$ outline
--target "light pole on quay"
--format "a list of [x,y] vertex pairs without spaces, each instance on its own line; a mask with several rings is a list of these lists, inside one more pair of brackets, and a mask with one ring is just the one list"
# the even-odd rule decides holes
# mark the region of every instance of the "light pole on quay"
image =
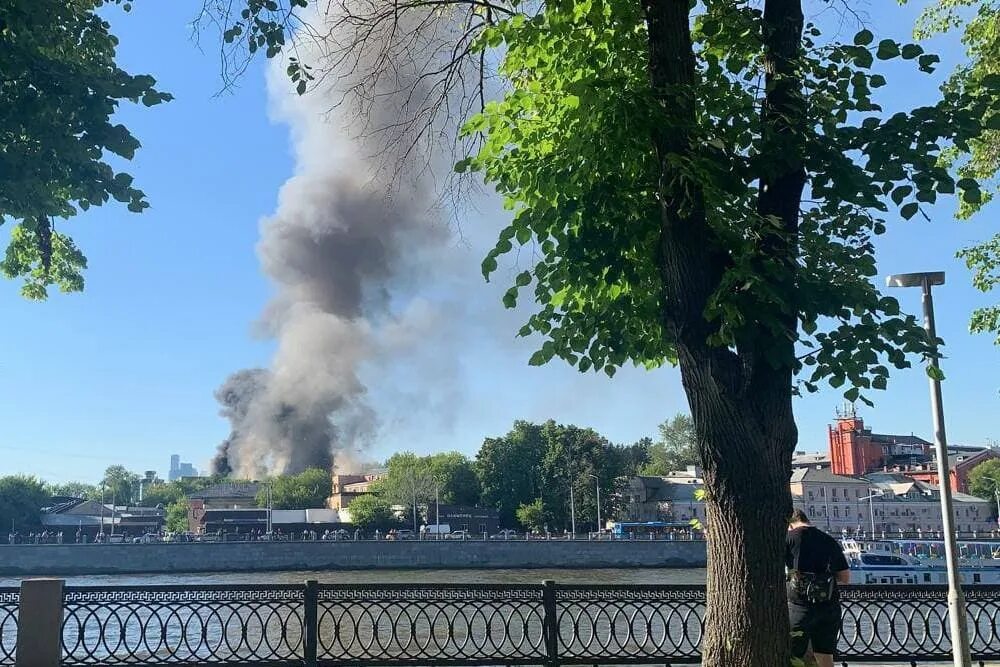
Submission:
[[922,302],[925,328],[934,349],[928,361],[932,416],[934,424],[934,439],[942,515],[942,522],[949,592],[948,593],[949,625],[952,644],[953,664],[957,667],[967,667],[971,662],[964,597],[961,588],[958,565],[958,552],[955,529],[946,436],[937,349],[937,342],[931,286],[945,284],[945,272],[922,272],[916,273],[890,275],[887,279],[887,287],[920,287],[922,291]]
[[603,532],[601,521],[600,491],[599,479],[598,475],[593,474],[588,475],[595,479],[596,493],[596,502],[597,524],[598,538],[599,540]]

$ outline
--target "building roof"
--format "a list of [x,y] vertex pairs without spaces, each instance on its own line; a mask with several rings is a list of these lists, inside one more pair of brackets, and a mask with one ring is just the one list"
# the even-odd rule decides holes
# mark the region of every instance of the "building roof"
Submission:
[[795,453],[792,457],[792,467],[806,467],[829,466],[831,462],[829,454],[824,452],[800,452]]
[[252,498],[256,496],[261,486],[259,482],[227,482],[211,486],[191,494],[189,498],[202,499],[229,498]]
[[796,468],[792,472],[790,483],[814,482],[819,483],[858,484],[869,485],[867,480],[833,474],[830,470],[824,467],[813,467]]
[[930,446],[934,444],[912,434],[908,435],[886,434],[871,433],[870,437],[873,443],[882,444],[896,444],[913,445]]

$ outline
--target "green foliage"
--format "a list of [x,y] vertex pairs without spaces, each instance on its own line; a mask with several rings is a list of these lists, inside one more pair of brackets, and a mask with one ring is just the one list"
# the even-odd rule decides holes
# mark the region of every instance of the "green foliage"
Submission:
[[188,504],[186,499],[182,498],[165,505],[165,526],[167,531],[175,533],[182,532],[186,532],[189,530],[188,517]]
[[440,502],[457,505],[474,506],[480,504],[481,494],[480,484],[473,463],[464,455],[458,452],[441,452],[423,458],[434,483],[439,488]]
[[7,531],[12,529],[20,531],[37,527],[40,523],[39,518],[40,510],[47,502],[50,496],[45,484],[35,477],[22,475],[0,476],[0,529]]
[[697,447],[697,442],[693,420],[688,414],[677,414],[671,419],[665,421],[659,425],[659,439],[655,442],[651,442],[649,446],[649,462],[642,470],[642,474],[658,476],[666,475],[673,471],[684,470],[687,466],[700,464]]
[[184,478],[165,483],[151,485],[144,488],[141,506],[152,507],[159,505],[166,507],[182,500],[193,493],[223,481],[222,477],[214,476],[211,477]]
[[418,505],[428,502],[434,498],[437,484],[428,464],[428,459],[409,452],[400,452],[393,455],[386,463],[387,476],[373,485],[373,490],[392,504],[405,506],[412,513],[414,504]]
[[399,526],[400,522],[393,512],[391,504],[384,498],[376,494],[365,494],[354,499],[348,507],[352,523],[358,528],[366,532],[371,532],[377,529],[384,532]]
[[129,211],[140,212],[149,206],[142,191],[134,187],[131,175],[116,170],[106,158],[111,155],[130,161],[140,144],[123,125],[111,122],[121,100],[152,106],[172,98],[156,90],[153,76],[132,75],[119,68],[115,61],[117,42],[101,8],[111,2],[130,8],[124,0],[8,0],[0,5],[0,42],[2,46],[3,74],[0,85],[0,222],[16,221],[6,253],[0,264],[0,273],[9,278],[24,278],[23,295],[30,299],[44,299],[52,284],[65,292],[82,291],[86,259],[70,237],[55,228],[55,219],[67,219],[92,206],[100,206],[112,198],[127,205]]
[[[519,334],[540,334],[545,340],[529,361],[540,365],[557,356],[580,369],[612,373],[626,361],[650,367],[677,360],[678,331],[697,325],[709,346],[747,353],[775,367],[811,368],[800,387],[814,392],[821,381],[844,388],[847,399],[868,401],[863,390],[884,388],[891,367],[908,368],[911,354],[931,354],[930,344],[915,318],[900,314],[897,300],[882,295],[872,279],[877,273],[872,237],[884,233],[890,206],[911,217],[940,196],[958,191],[966,201],[979,197],[975,179],[956,180],[941,162],[950,147],[964,148],[980,134],[989,96],[977,90],[950,88],[926,106],[884,117],[875,92],[888,84],[879,62],[902,59],[921,72],[931,72],[938,58],[915,45],[884,40],[873,46],[871,33],[862,30],[851,44],[819,41],[819,29],[808,25],[797,68],[803,75],[803,121],[782,138],[786,150],[776,150],[760,115],[759,84],[765,75],[761,53],[762,13],[753,5],[712,0],[704,4],[693,34],[697,81],[670,94],[675,99],[692,99],[697,109],[693,126],[675,107],[661,105],[648,80],[646,23],[639,4],[615,0],[548,3],[537,13],[506,18],[483,35],[482,49],[499,48],[510,91],[466,123],[465,134],[482,134],[482,150],[455,167],[479,172],[496,187],[514,216],[483,263],[483,275],[491,277],[502,255],[527,245],[538,262],[516,277],[503,302],[510,307],[529,289],[537,308]],[[725,254],[725,266],[702,314],[665,321],[665,304],[672,287],[662,271],[660,186],[669,188],[680,212],[704,206],[710,244]],[[775,220],[758,214],[760,179],[783,169],[788,151],[803,155],[810,193],[791,244]],[[691,136],[691,145],[659,162],[649,141],[655,130]],[[791,340],[811,353],[796,358]]]
[[51,496],[61,496],[91,499],[100,499],[100,492],[97,486],[91,484],[80,482],[67,482],[65,483],[50,485],[48,489]]
[[501,526],[513,526],[517,520],[516,513],[519,506],[540,497],[542,488],[541,466],[546,447],[541,430],[541,426],[524,421],[516,421],[511,431],[501,438],[486,438],[476,457],[476,471],[481,483],[483,504],[498,509]]
[[533,531],[541,531],[544,526],[544,512],[542,500],[539,498],[529,503],[523,503],[518,506],[516,510],[516,520],[523,526]]
[[[992,96],[994,101],[979,117],[984,128],[982,133],[948,155],[949,164],[955,165],[962,180],[974,186],[964,192],[958,214],[960,218],[968,218],[994,198],[1000,185],[997,175],[1000,170],[1000,44],[1000,3],[995,0],[937,0],[926,7],[919,20],[915,32],[917,37],[923,39],[954,30],[960,30],[968,59],[953,72],[947,84],[948,89],[958,91],[978,91]],[[959,253],[973,273],[973,285],[984,292],[988,292],[1000,285],[1000,233],[991,239],[964,250]],[[1000,304],[977,309],[973,313],[970,328],[974,333],[992,333],[996,335],[995,342],[1000,346]]]
[[[271,490],[271,506],[275,509],[305,509],[326,507],[326,503],[332,492],[332,478],[329,472],[319,468],[309,468],[301,473],[294,475],[283,475],[272,478],[269,482]],[[268,503],[267,488],[263,487],[258,491],[255,501],[259,507],[267,507]]]
[[972,469],[969,473],[968,479],[969,489],[971,494],[985,499],[994,500],[997,492],[1000,488],[1000,460],[992,459],[979,464]]
[[518,420],[507,435],[501,438],[487,438],[477,456],[477,471],[483,490],[483,504],[498,508],[501,525],[510,526],[516,521],[526,527],[517,517],[518,507],[540,501],[544,514],[543,521],[560,531],[571,526],[570,488],[573,490],[578,528],[597,519],[597,483],[601,490],[601,516],[610,519],[615,515],[622,500],[621,492],[629,477],[635,475],[648,460],[643,443],[627,447],[614,445],[593,430],[570,425],[562,425],[550,420],[540,425]]
[[101,483],[100,493],[107,503],[113,503],[117,505],[132,505],[138,498],[138,485],[140,477],[137,473],[129,471],[122,465],[112,465],[107,468]]
[[[987,241],[959,252],[959,257],[965,260],[966,264],[973,273],[973,285],[982,292],[988,292],[1000,287],[1000,233]],[[1000,305],[993,305],[976,309],[973,313],[970,325],[970,330],[975,333],[991,333],[995,335],[995,342],[1000,346]],[[1000,141],[998,141],[998,150],[1000,150]]]

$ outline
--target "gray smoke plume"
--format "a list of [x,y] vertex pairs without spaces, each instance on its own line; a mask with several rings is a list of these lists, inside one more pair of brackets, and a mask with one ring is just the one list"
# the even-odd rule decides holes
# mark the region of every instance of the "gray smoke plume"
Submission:
[[[258,253],[263,270],[276,286],[276,294],[262,316],[263,331],[277,339],[278,347],[269,370],[243,370],[232,375],[215,394],[231,424],[231,435],[221,445],[213,465],[216,471],[254,478],[267,474],[294,473],[311,466],[330,467],[340,450],[357,454],[373,436],[378,419],[366,399],[361,367],[405,362],[398,332],[413,329],[405,320],[414,312],[426,319],[426,309],[412,308],[414,295],[419,296],[418,267],[422,252],[446,239],[446,228],[432,211],[433,193],[425,179],[429,156],[413,145],[385,145],[385,137],[369,138],[366,128],[392,125],[411,96],[415,73],[402,66],[394,73],[393,86],[384,89],[362,117],[357,108],[345,103],[341,91],[353,84],[349,77],[336,77],[302,97],[291,92],[281,62],[269,74],[269,88],[275,116],[290,125],[297,172],[282,186],[276,212],[262,222]],[[298,44],[298,57],[305,62],[323,60],[323,45],[315,42]],[[402,176],[391,168],[404,151],[418,176]]]

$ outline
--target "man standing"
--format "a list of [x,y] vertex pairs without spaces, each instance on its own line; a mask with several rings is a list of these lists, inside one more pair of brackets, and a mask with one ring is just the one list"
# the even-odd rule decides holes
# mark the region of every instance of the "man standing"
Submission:
[[791,630],[792,656],[804,659],[810,643],[818,667],[832,667],[841,625],[841,611],[837,586],[849,583],[850,575],[847,561],[839,544],[835,539],[810,524],[807,515],[795,508],[790,519],[786,542],[785,562],[788,573],[787,596]]

